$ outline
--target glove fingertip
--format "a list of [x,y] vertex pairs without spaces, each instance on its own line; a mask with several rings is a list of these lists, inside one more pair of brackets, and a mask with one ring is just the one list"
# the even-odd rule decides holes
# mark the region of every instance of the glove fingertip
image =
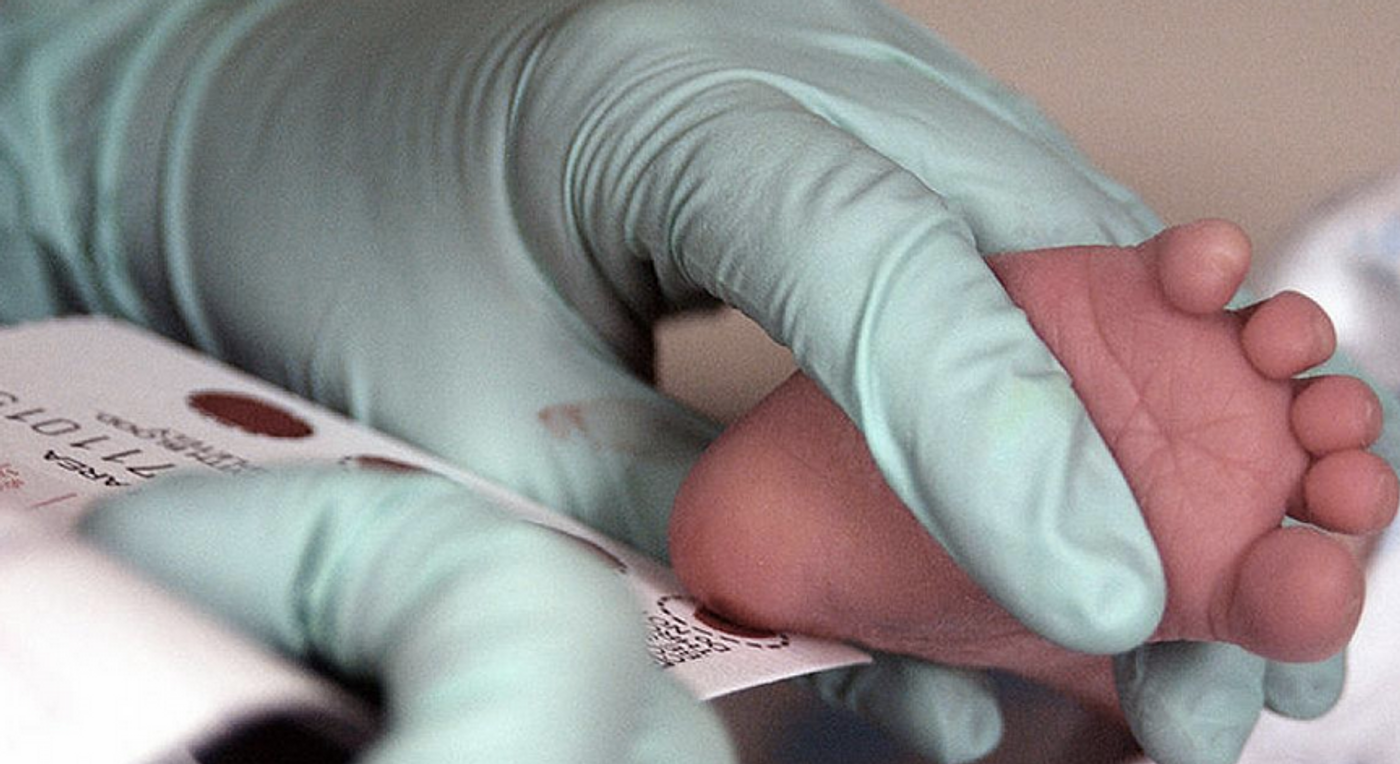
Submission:
[[[1145,642],[1158,627],[1165,611],[1165,588],[1161,577],[1153,574],[1150,565],[1121,565],[1115,564],[1092,576],[1085,576],[1080,587],[1058,591],[1060,603],[1054,607],[1052,596],[1041,599],[1038,604],[1039,612],[1018,613],[1025,623],[1050,640],[1079,652],[1102,655],[1118,654]],[[1102,583],[1097,588],[1093,585],[1096,580]]]
[[[1145,643],[1160,624],[1166,605],[1165,576],[1152,539],[1136,517],[1117,526],[1110,517],[1088,526],[1077,526],[1056,536],[1045,533],[1036,546],[1054,548],[1054,553],[1043,553],[1033,566],[1017,561],[1005,569],[987,569],[974,574],[1019,621],[1049,640],[1073,651],[1101,655],[1118,655]],[[1074,543],[1073,539],[1086,537],[1111,542],[1111,546],[1088,547]],[[972,560],[969,565],[975,569],[980,561]],[[1026,575],[1030,570],[1049,572]]]
[[990,754],[1001,742],[1004,724],[1000,708],[990,681],[980,672],[947,668],[911,659],[881,655],[872,664],[826,672],[812,676],[810,680],[824,700],[868,719],[904,745],[941,764],[959,764],[978,760]]
[[103,550],[118,557],[161,584],[182,593],[261,636],[270,636],[294,649],[300,642],[291,607],[271,607],[270,592],[284,592],[296,571],[294,559],[287,558],[285,545],[265,543],[267,533],[246,510],[263,497],[260,485],[241,481],[230,483],[227,478],[177,475],[166,479],[151,490],[128,493],[100,505],[80,521],[79,531]]
[[1235,646],[1212,643],[1171,642],[1147,645],[1115,659],[1115,674],[1121,706],[1132,730],[1145,752],[1155,760],[1172,764],[1232,764],[1237,761],[1264,707],[1263,679],[1266,661]]
[[1269,709],[1286,717],[1302,720],[1310,720],[1321,716],[1333,708],[1340,698],[1344,686],[1346,673],[1346,658],[1344,652],[1323,661],[1314,663],[1293,663],[1271,662],[1266,670],[1264,687],[1266,700]]
[[155,490],[128,493],[101,503],[78,523],[78,531],[103,549],[123,559],[163,582],[172,583],[186,573],[199,568],[214,534],[201,532],[201,526],[207,526],[200,513],[190,511],[202,503],[208,490],[215,487],[216,478],[204,478],[187,475],[178,475],[167,479]]

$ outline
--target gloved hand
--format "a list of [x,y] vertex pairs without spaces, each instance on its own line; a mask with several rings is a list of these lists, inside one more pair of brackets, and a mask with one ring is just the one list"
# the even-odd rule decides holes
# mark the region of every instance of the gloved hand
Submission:
[[[742,309],[784,345],[862,429],[888,481],[942,545],[1011,611],[1052,640],[1087,651],[1116,652],[1138,644],[1157,624],[1164,598],[1160,565],[1129,491],[1058,367],[983,264],[979,253],[1074,243],[1141,241],[1160,226],[1135,198],[1096,172],[1040,115],[900,15],[874,3],[729,0],[630,2],[271,1],[72,3],[55,14],[12,7],[0,48],[0,185],[0,233],[11,252],[0,265],[0,321],[77,309],[115,313],[146,324],[440,454],[662,557],[670,496],[715,427],[657,394],[648,384],[651,322],[667,312],[720,299]],[[907,738],[930,738],[924,711],[946,696],[983,721],[938,739],[949,761],[978,755],[998,729],[993,704],[966,680],[949,694],[940,668],[882,665],[828,693],[879,712]],[[1191,728],[1194,709],[1156,723]]]
[[1310,664],[1291,664],[1265,660],[1231,644],[1170,642],[1146,645],[1115,659],[1115,677],[1123,710],[1139,743],[1150,757],[1161,764],[1213,764],[1236,761],[1265,707],[1295,719],[1312,719],[1328,711],[1339,699],[1345,674],[1345,658],[1341,654],[1329,660]]
[[[88,531],[162,583],[199,599],[247,631],[294,655],[319,658],[348,676],[382,680],[389,730],[361,760],[369,763],[480,762],[707,764],[735,761],[720,720],[652,664],[641,646],[646,638],[633,599],[620,578],[581,547],[552,531],[514,518],[484,498],[438,477],[377,475],[328,470],[291,472],[237,480],[185,477],[116,500],[87,517]],[[159,536],[179,543],[152,545]]]

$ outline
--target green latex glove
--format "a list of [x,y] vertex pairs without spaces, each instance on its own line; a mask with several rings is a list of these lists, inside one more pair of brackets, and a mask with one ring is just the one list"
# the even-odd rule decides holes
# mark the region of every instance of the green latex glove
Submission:
[[1266,707],[1290,718],[1312,719],[1328,711],[1341,696],[1346,662],[1342,654],[1321,663],[1294,664],[1266,661],[1232,645],[1180,642],[1147,645],[1115,661],[1115,672],[1122,708],[1139,743],[1152,758],[1162,764],[1218,764],[1237,760],[1259,716]]
[[[644,630],[631,595],[613,570],[556,533],[515,519],[489,501],[442,479],[326,471],[269,475],[243,480],[178,478],[151,491],[126,495],[88,517],[87,531],[158,580],[204,602],[237,625],[295,655],[319,658],[348,675],[382,680],[390,731],[361,759],[369,763],[473,762],[711,764],[735,761],[720,720],[653,665],[646,654]],[[180,543],[151,544],[162,536]]]
[[[654,394],[645,381],[652,320],[670,310],[719,298],[742,309],[785,345],[860,426],[889,481],[943,545],[1014,613],[1057,642],[1103,653],[1138,644],[1156,625],[1164,599],[1158,559],[1129,491],[1061,371],[978,254],[1074,242],[1138,242],[1158,224],[1135,200],[1092,170],[1038,115],[901,16],[873,3],[703,2],[154,2],[93,4],[86,27],[72,20],[31,35],[66,35],[38,53],[7,60],[7,132],[28,131],[28,150],[15,157],[31,243],[11,267],[53,277],[55,309],[112,311],[190,340],[202,349],[461,463],[659,555],[664,551],[665,506],[694,449],[675,458],[664,478],[647,461],[678,428],[698,447],[709,430]],[[563,440],[547,418],[559,411],[565,427],[628,431]]]
[[[149,325],[442,455],[661,557],[673,490],[715,428],[648,386],[651,322],[667,312],[719,299],[741,308],[786,346],[862,429],[885,476],[927,528],[979,582],[1034,629],[1068,646],[1109,653],[1138,644],[1158,622],[1164,598],[1159,561],[1129,491],[1060,369],[982,262],[980,253],[1075,243],[1140,241],[1160,226],[1135,198],[1097,173],[1039,114],[899,14],[873,3],[712,0],[681,2],[402,2],[75,1],[5,6],[0,18],[0,321],[77,310],[110,312]],[[900,663],[831,681],[829,695],[877,712],[908,739],[928,741],[918,713],[944,700],[987,711],[936,746],[949,761],[972,756],[998,727],[994,707],[958,674]]]

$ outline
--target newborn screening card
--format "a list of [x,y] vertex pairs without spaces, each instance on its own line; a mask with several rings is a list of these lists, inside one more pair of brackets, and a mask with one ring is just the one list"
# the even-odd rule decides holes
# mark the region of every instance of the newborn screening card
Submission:
[[[8,610],[36,598],[77,603],[82,595],[48,595],[44,589],[101,588],[98,578],[128,576],[119,565],[89,561],[90,551],[75,553],[68,530],[97,500],[154,483],[172,474],[190,471],[232,479],[288,464],[323,463],[342,469],[424,470],[453,479],[523,519],[555,529],[591,551],[621,576],[636,596],[638,616],[649,626],[646,649],[660,669],[670,672],[702,699],[805,673],[867,661],[869,656],[850,647],[796,635],[757,631],[727,622],[703,609],[683,591],[670,571],[651,559],[508,490],[166,340],[108,319],[74,318],[0,329],[0,479],[0,547],[23,536],[33,539],[24,555],[8,555],[0,574],[0,606]],[[197,623],[204,644],[247,642],[201,621],[192,611],[172,619],[152,612],[181,606],[132,582],[120,586],[108,586],[104,601],[139,600],[95,611],[149,629],[153,623]],[[298,687],[295,668],[280,666],[259,673],[287,677],[286,689],[250,694],[242,681],[236,702],[205,686],[208,705],[274,702],[277,697],[339,709],[331,716],[353,726],[358,712],[312,677]],[[57,667],[71,661],[56,649],[42,662],[62,678],[30,670],[26,677],[0,653],[1,705],[23,705],[21,687],[52,696],[52,683],[88,681]],[[8,617],[0,633],[35,644],[33,631],[60,627]],[[219,650],[206,650],[197,674],[214,677],[221,672]],[[242,655],[254,646],[222,648],[231,656],[225,670],[247,675]],[[72,564],[55,564],[60,556],[81,557],[93,569],[75,580]],[[24,579],[26,587],[6,604],[3,582]],[[10,734],[20,715],[0,720],[0,739],[20,739]],[[56,704],[50,723],[63,718],[63,703]],[[91,622],[91,631],[114,630],[108,623]],[[62,620],[63,629],[72,629],[79,613]],[[63,693],[87,694],[74,685]]]

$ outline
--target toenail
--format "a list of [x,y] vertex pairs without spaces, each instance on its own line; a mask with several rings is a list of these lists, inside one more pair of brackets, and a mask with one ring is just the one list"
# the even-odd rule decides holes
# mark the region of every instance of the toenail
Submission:
[[1381,521],[1387,523],[1395,515],[1400,499],[1400,482],[1394,472],[1387,470],[1380,470],[1376,476],[1373,488],[1374,503],[1378,508],[1381,514]]
[[1384,417],[1378,398],[1373,395],[1368,395],[1365,399],[1365,404],[1362,413],[1362,420],[1365,431],[1375,435],[1369,439],[1372,441],[1380,435],[1379,429],[1383,427]]
[[1234,278],[1242,269],[1243,252],[1234,247],[1217,247],[1211,253],[1211,257],[1207,258],[1207,263],[1217,275]]
[[1319,311],[1312,322],[1312,330],[1314,337],[1314,346],[1320,354],[1325,353],[1329,358],[1334,350],[1335,342],[1335,331],[1332,323],[1327,314]]

